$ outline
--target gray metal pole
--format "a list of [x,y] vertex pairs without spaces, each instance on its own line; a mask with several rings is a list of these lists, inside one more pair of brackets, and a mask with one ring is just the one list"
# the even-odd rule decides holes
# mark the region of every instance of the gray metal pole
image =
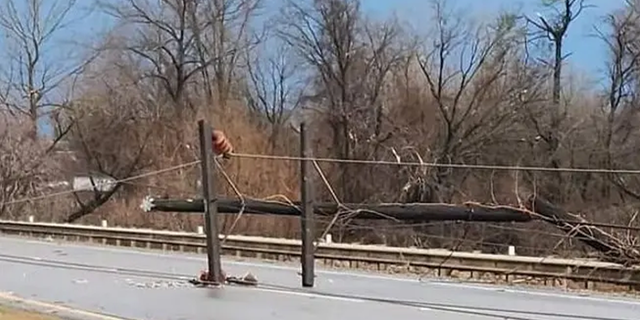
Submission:
[[[302,244],[301,249],[302,287],[314,287],[314,246],[313,242],[315,233],[314,214],[313,188],[311,176],[312,170],[310,161],[304,160],[300,160],[301,170],[301,195],[302,201],[301,228]],[[300,150],[302,158],[306,158],[311,157],[311,153],[308,135],[304,122],[300,126]]]
[[201,174],[204,210],[206,235],[209,281],[219,284],[222,279],[219,236],[217,222],[217,199],[214,182],[215,167],[212,163],[213,158],[212,143],[212,128],[202,120],[198,121],[199,130],[201,157]]

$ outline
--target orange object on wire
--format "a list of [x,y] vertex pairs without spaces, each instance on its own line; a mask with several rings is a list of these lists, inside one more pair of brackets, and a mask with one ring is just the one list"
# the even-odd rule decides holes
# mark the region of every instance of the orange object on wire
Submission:
[[212,138],[213,152],[217,155],[221,155],[226,156],[232,152],[233,152],[233,146],[222,131],[218,130],[213,130],[212,134]]

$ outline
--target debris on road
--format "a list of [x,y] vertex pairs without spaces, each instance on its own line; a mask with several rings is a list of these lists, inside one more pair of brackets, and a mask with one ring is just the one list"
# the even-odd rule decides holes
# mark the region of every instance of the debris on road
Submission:
[[140,288],[177,288],[186,287],[189,285],[181,281],[167,281],[161,280],[149,282],[138,282],[131,279],[125,279],[125,283],[131,286],[134,286]]
[[257,286],[258,282],[257,277],[249,272],[244,275],[240,277],[234,276],[227,276],[224,270],[221,275],[222,279],[218,279],[218,281],[211,281],[208,271],[201,271],[201,272],[198,278],[191,279],[189,282],[194,285],[199,286],[220,286],[223,284],[234,284],[248,286]]

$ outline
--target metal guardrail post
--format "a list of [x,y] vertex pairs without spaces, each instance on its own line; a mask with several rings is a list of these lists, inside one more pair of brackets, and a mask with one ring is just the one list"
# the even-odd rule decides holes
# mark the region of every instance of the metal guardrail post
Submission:
[[222,274],[221,265],[219,234],[217,223],[217,199],[214,182],[215,165],[212,165],[213,156],[212,145],[212,128],[202,120],[198,121],[201,156],[201,171],[202,189],[204,206],[205,224],[209,279],[212,282],[219,283]]
[[[302,243],[301,248],[302,285],[302,287],[314,287],[314,268],[315,264],[314,257],[314,245],[313,243],[315,230],[314,217],[314,195],[311,174],[311,162],[307,160],[300,160],[301,172],[301,185],[302,213],[300,217],[301,225],[301,238]],[[300,152],[302,158],[309,158],[311,154],[308,134],[305,123],[300,123]]]

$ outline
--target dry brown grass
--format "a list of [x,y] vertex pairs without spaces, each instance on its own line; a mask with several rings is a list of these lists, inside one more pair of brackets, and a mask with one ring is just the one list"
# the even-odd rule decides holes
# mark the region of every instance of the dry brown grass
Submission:
[[4,306],[0,306],[0,320],[60,320],[60,318],[49,315],[45,315],[40,313],[32,312],[11,308]]
[[[242,105],[229,105],[229,111],[213,114],[202,112],[171,122],[163,122],[149,142],[151,152],[154,156],[152,163],[145,171],[158,170],[198,160],[197,120],[206,118],[214,127],[224,130],[237,152],[266,154],[275,153],[292,153],[297,146],[285,143],[278,145],[279,150],[273,150],[268,143],[268,137],[260,126],[253,123]],[[179,230],[195,230],[198,226],[203,224],[201,215],[161,213],[142,213],[139,207],[141,200],[146,196],[165,196],[173,198],[198,198],[201,194],[195,182],[200,178],[200,169],[198,165],[129,182],[117,195],[93,213],[81,219],[79,223],[98,224],[101,219],[107,219],[111,225]],[[223,174],[218,174],[217,192],[229,198],[239,198],[236,189],[244,197],[263,199],[274,195],[294,200],[298,198],[298,162],[266,161],[247,159],[223,160],[224,171],[230,179],[226,179]],[[255,216],[243,215],[236,223],[237,215],[225,215],[221,219],[222,232],[251,235],[290,237],[298,236],[299,222],[295,219],[267,216]],[[55,214],[49,214],[52,207],[60,208],[59,212],[69,212],[68,204],[74,201],[72,196],[50,199],[45,206],[32,207],[37,213],[37,220],[60,220]]]

